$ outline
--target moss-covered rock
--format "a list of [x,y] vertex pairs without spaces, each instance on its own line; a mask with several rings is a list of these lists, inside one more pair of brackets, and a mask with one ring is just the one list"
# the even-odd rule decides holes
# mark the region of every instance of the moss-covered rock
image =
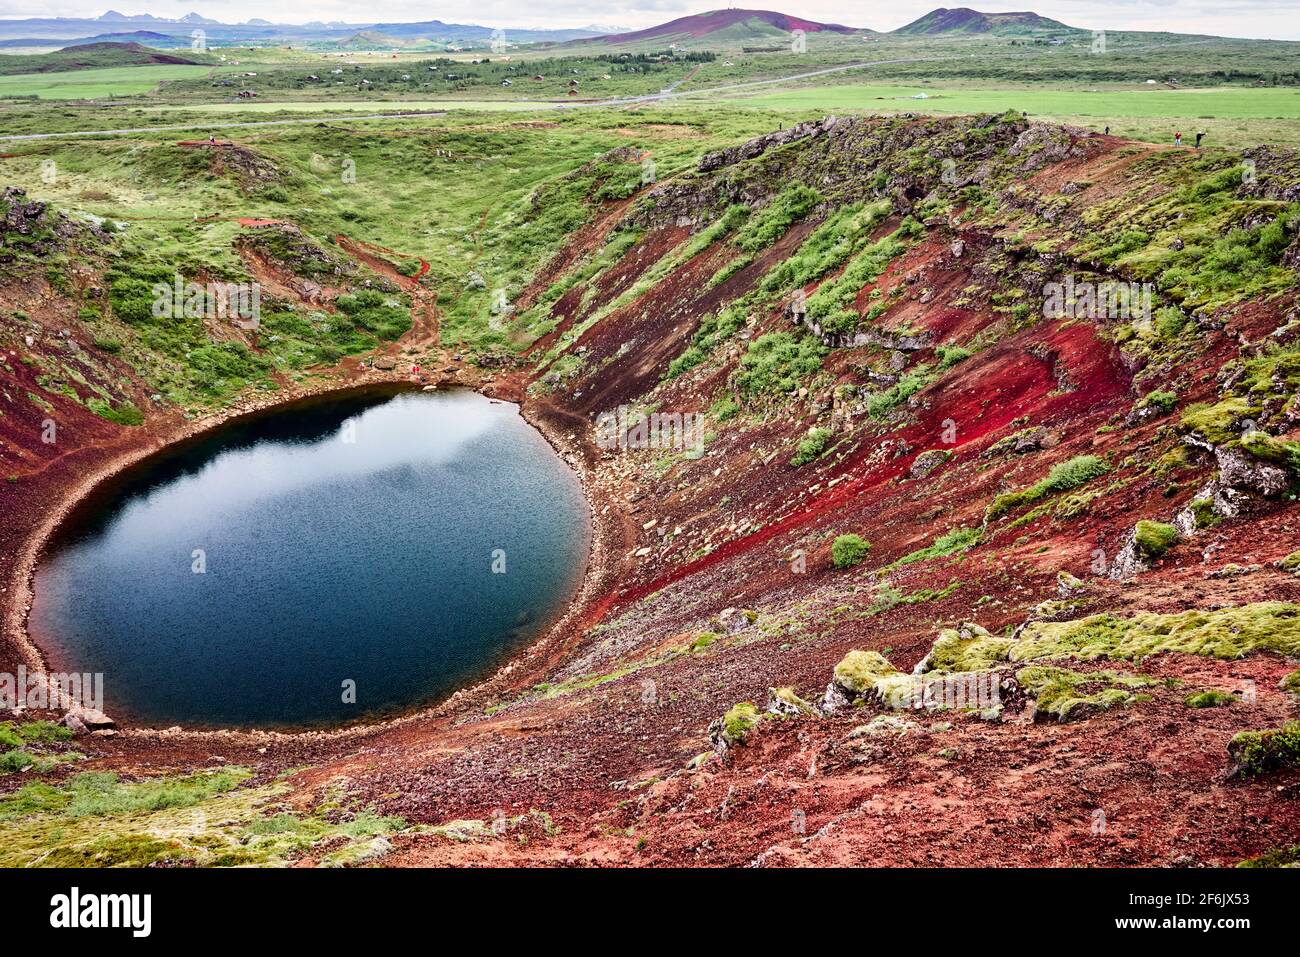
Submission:
[[1069,572],[1062,570],[1057,573],[1057,592],[1060,598],[1073,598],[1084,594],[1087,590],[1087,584]]
[[772,714],[788,717],[795,717],[807,715],[814,715],[818,712],[809,702],[802,698],[791,687],[769,688],[766,711]]
[[1300,722],[1292,721],[1277,729],[1239,732],[1228,744],[1228,752],[1234,763],[1231,773],[1233,777],[1253,777],[1282,769],[1300,766]]
[[898,715],[888,715],[882,714],[875,717],[866,724],[855,727],[848,735],[848,740],[853,740],[866,737],[870,738],[893,737],[914,734],[924,733],[924,729],[917,723]]
[[1104,710],[1131,704],[1141,699],[1133,691],[1156,683],[1155,679],[1111,671],[1083,672],[1049,666],[1032,666],[1018,670],[1015,677],[1022,689],[1035,700],[1034,719],[1038,721],[1053,719],[1063,722],[1082,719]]
[[1209,498],[1198,498],[1189,503],[1188,508],[1195,529],[1206,529],[1218,524],[1221,518],[1215,510],[1213,500]]
[[725,757],[732,747],[743,744],[750,733],[762,721],[762,716],[753,702],[746,701],[736,704],[710,726],[710,741],[718,754]]
[[1148,560],[1154,560],[1161,557],[1179,542],[1180,537],[1176,528],[1170,524],[1148,520],[1140,520],[1135,526],[1135,543],[1139,555]]
[[1280,690],[1288,693],[1300,695],[1300,670],[1296,670],[1288,674],[1281,679],[1278,686]]
[[852,650],[836,665],[833,674],[835,684],[844,690],[855,695],[861,695],[874,691],[879,681],[883,678],[901,674],[883,655],[873,651]]
[[1230,397],[1212,405],[1197,404],[1191,407],[1184,414],[1179,425],[1180,431],[1198,436],[1212,445],[1224,444],[1240,437],[1245,420],[1254,418],[1260,414],[1261,409],[1244,398]]
[[1293,572],[1300,574],[1300,551],[1295,551],[1282,558],[1277,564],[1278,568],[1284,571]]
[[1009,649],[1016,643],[1013,639],[993,635],[979,625],[967,622],[956,629],[943,629],[920,667],[924,671],[968,672],[988,670],[998,663],[1006,661]]
[[1300,655],[1300,605],[1286,602],[1263,602],[1209,611],[1194,610],[1172,614],[1142,613],[1129,617],[1100,614],[1069,622],[1036,622],[1028,626],[1007,654],[1012,661],[1058,658],[1097,659],[1137,659],[1161,652],[1176,652],[1228,659],[1240,658],[1255,651],[1268,650],[1291,656]]
[[1300,476],[1300,443],[1279,439],[1258,430],[1251,430],[1241,437],[1240,444],[1241,448],[1257,458],[1285,468],[1294,476]]
[[910,478],[917,480],[925,478],[949,460],[952,454],[948,449],[932,449],[921,453],[915,458],[909,470]]

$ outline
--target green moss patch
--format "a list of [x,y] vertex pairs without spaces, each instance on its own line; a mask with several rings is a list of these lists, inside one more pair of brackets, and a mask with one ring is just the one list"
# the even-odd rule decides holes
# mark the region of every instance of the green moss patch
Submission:
[[1181,540],[1177,529],[1170,524],[1148,520],[1140,520],[1135,527],[1135,544],[1140,555],[1149,560],[1159,559]]
[[956,528],[936,538],[930,545],[907,554],[881,569],[881,573],[887,573],[900,567],[923,561],[944,557],[966,551],[980,543],[983,535],[979,529],[971,528]]
[[754,729],[762,719],[757,707],[751,702],[746,701],[736,704],[723,715],[722,722],[722,735],[729,744],[734,744],[743,742],[748,733]]
[[1212,444],[1219,445],[1240,438],[1243,420],[1255,418],[1261,411],[1259,407],[1242,397],[1230,397],[1212,405],[1198,404],[1188,408],[1179,424],[1180,431],[1197,434]]
[[1104,613],[1069,622],[1036,622],[1027,626],[1021,638],[1009,651],[1009,658],[1014,661],[1054,658],[1099,659],[1137,659],[1166,651],[1228,659],[1240,658],[1257,651],[1268,650],[1291,656],[1300,655],[1300,605],[1284,602],[1262,602],[1210,611],[1193,610],[1174,614],[1140,613],[1127,619]]
[[1239,699],[1232,694],[1215,689],[1209,689],[1190,694],[1184,699],[1184,703],[1187,707],[1195,709],[1229,706],[1236,703]]
[[1155,679],[1112,671],[1082,672],[1048,666],[1031,666],[1017,671],[1016,678],[1022,688],[1035,699],[1035,718],[1046,715],[1061,721],[1076,720],[1097,712],[1131,704],[1141,699],[1133,691],[1156,683]]
[[986,510],[986,521],[992,521],[1021,508],[1031,505],[1056,494],[1075,489],[1109,471],[1107,463],[1094,455],[1081,455],[1053,466],[1046,477],[1026,488],[998,495]]
[[929,666],[932,670],[958,672],[988,670],[997,664],[1006,661],[1008,652],[1015,643],[1011,638],[995,636],[979,626],[967,623],[960,629],[946,629],[941,632],[929,655]]
[[833,673],[836,684],[848,691],[859,695],[877,691],[883,679],[890,678],[902,674],[883,655],[873,651],[852,650],[836,665]]
[[107,772],[74,775],[63,786],[34,782],[0,799],[0,866],[140,866],[189,864],[203,866],[283,865],[303,855],[324,850],[319,860],[326,865],[359,863],[386,850],[377,840],[407,827],[401,819],[381,816],[366,808],[348,807],[343,799],[323,807],[315,814],[300,814],[279,803],[288,786],[282,783],[247,788],[250,770],[229,766],[213,772],[126,782]]

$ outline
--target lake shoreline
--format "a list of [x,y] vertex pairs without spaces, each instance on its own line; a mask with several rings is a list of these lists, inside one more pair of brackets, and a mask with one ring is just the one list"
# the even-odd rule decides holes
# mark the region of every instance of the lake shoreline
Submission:
[[196,420],[185,420],[174,414],[146,423],[138,434],[124,433],[122,446],[106,454],[104,445],[88,446],[67,454],[99,458],[86,474],[70,476],[55,492],[56,501],[29,535],[6,571],[7,584],[0,598],[5,644],[30,673],[51,673],[46,645],[29,628],[37,568],[48,552],[80,520],[114,492],[134,469],[211,437],[216,430],[241,422],[283,413],[298,405],[332,402],[373,392],[395,395],[427,388],[466,388],[493,400],[517,403],[522,417],[572,470],[581,487],[589,519],[584,566],[576,577],[574,596],[562,604],[558,616],[540,626],[538,636],[510,653],[483,677],[430,705],[368,715],[344,724],[292,726],[281,729],[247,729],[199,726],[162,728],[132,725],[125,712],[114,716],[126,719],[118,737],[133,740],[214,739],[229,743],[232,738],[320,741],[368,735],[423,718],[445,717],[486,696],[523,683],[570,644],[556,639],[582,620],[596,592],[613,581],[617,567],[610,568],[605,540],[608,524],[598,521],[590,480],[591,448],[585,448],[581,431],[563,432],[561,422],[573,426],[575,418],[548,406],[534,407],[516,385],[479,376],[443,375],[425,384],[395,373],[367,370],[343,383],[334,381],[247,399],[219,413]]

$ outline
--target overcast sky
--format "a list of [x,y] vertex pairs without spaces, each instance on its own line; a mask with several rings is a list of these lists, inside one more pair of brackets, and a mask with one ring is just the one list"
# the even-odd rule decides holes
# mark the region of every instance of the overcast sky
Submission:
[[[638,28],[725,5],[722,0],[530,0],[451,0],[435,4],[414,0],[286,0],[273,4],[251,0],[15,0],[0,0],[0,17],[96,16],[110,8],[126,14],[141,13],[177,17],[192,11],[225,22],[240,22],[254,16],[286,24],[328,19],[355,22],[406,22],[436,19],[498,27],[562,28],[593,24]],[[1132,29],[1300,40],[1300,19],[1297,0],[1016,0],[1010,3],[974,0],[974,7],[988,12],[1029,9],[1075,26],[1093,29]],[[774,10],[815,20],[883,30],[896,28],[942,4],[944,0],[899,0],[886,4],[845,3],[841,0],[774,0],[770,2],[748,2],[735,5]],[[949,6],[961,6],[961,0],[946,0]]]

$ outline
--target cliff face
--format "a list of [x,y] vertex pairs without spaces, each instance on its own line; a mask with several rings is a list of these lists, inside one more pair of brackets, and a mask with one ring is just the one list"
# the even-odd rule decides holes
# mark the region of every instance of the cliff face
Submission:
[[[1294,840],[1296,769],[1245,767],[1227,748],[1238,732],[1281,727],[1296,715],[1295,697],[1280,686],[1300,657],[1300,586],[1295,495],[1300,468],[1300,328],[1295,299],[1297,157],[1277,150],[1246,157],[1158,149],[1008,117],[825,120],[702,157],[699,168],[599,210],[520,297],[508,322],[534,336],[523,371],[500,374],[487,388],[515,397],[583,471],[598,521],[598,556],[581,605],[550,637],[497,677],[429,714],[360,735],[314,741],[227,740],[230,760],[313,767],[290,778],[302,807],[341,787],[359,802],[417,825],[395,837],[391,863],[552,862],[707,864],[1091,864],[1230,863]],[[148,745],[188,753],[204,740],[182,735]],[[1223,708],[1186,703],[1204,690],[1221,691]],[[436,826],[467,818],[482,826],[452,835]]]

